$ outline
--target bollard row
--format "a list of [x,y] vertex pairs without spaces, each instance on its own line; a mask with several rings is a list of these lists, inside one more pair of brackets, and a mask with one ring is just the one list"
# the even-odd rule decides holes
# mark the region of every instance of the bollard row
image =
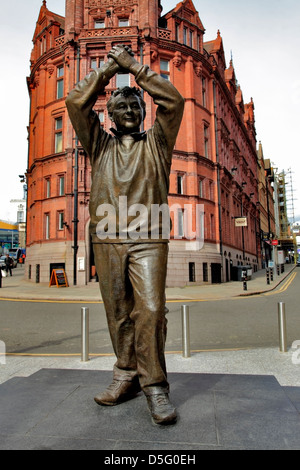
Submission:
[[[81,361],[85,362],[89,361],[89,309],[82,306],[81,311]],[[185,305],[181,305],[182,329],[182,339],[183,357],[188,359],[191,355],[190,344],[190,333],[189,310],[189,306]],[[279,348],[280,352],[287,352],[287,337],[286,320],[285,303],[279,301],[278,306],[278,319],[279,341]]]
[[[81,362],[89,362],[89,309],[83,306],[81,309]],[[191,356],[190,349],[190,337],[189,314],[189,308],[186,304],[181,306],[182,322],[182,335],[183,353],[183,357],[187,358]]]

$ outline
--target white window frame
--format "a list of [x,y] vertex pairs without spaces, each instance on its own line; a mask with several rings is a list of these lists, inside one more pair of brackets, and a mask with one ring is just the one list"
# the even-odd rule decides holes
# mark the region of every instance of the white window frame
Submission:
[[59,212],[58,215],[58,230],[63,230],[64,228],[64,212]]
[[95,19],[94,25],[94,29],[104,29],[105,27],[105,20],[103,19],[97,19],[96,21]]
[[48,240],[50,239],[50,214],[48,213],[46,214],[45,215],[45,239]]
[[129,18],[119,18],[118,23],[119,27],[128,27],[129,25]]
[[63,150],[63,121],[62,117],[59,117],[55,119],[55,153],[61,153]]
[[65,177],[64,175],[60,175],[59,178],[59,196],[64,196],[65,194]]
[[130,86],[130,74],[117,74],[116,79],[116,84],[117,88],[121,88],[126,86]]

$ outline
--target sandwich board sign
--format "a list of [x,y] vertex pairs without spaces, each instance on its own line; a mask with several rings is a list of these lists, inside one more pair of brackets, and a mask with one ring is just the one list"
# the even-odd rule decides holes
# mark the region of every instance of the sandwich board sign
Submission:
[[68,287],[68,284],[66,276],[65,271],[64,269],[53,269],[51,275],[49,286],[50,287],[54,285],[55,285],[58,287]]

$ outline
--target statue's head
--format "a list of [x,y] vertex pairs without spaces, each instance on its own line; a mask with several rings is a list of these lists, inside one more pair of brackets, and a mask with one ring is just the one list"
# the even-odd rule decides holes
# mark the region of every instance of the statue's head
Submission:
[[115,91],[113,93],[107,104],[108,113],[111,120],[115,123],[117,130],[125,134],[139,131],[142,122],[145,118],[146,112],[146,105],[139,90],[135,87],[130,87],[126,86],[126,87],[119,88]]

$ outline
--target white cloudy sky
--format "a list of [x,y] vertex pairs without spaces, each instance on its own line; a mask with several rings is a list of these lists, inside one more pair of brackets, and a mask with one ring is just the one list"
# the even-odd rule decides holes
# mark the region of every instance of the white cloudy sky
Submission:
[[[300,0],[213,0],[193,0],[206,31],[205,41],[214,39],[219,28],[223,39],[227,65],[232,51],[236,76],[243,92],[244,101],[248,103],[253,96],[255,111],[257,140],[262,142],[265,158],[270,158],[279,171],[292,169],[294,196],[294,210],[296,220],[300,220],[300,188],[299,179],[300,171],[299,124],[300,92],[300,61],[299,57],[300,43]],[[34,30],[42,0],[12,0],[8,2],[1,1],[0,36],[0,56],[2,65],[1,82],[2,97],[1,104],[0,130],[2,153],[0,185],[0,219],[15,220],[17,215],[11,211],[10,200],[22,197],[23,191],[18,175],[23,174],[27,167],[27,132],[29,105],[26,78],[29,74],[29,61]],[[65,0],[47,0],[47,7],[52,11],[64,15]],[[177,0],[161,0],[165,13],[176,6]]]

